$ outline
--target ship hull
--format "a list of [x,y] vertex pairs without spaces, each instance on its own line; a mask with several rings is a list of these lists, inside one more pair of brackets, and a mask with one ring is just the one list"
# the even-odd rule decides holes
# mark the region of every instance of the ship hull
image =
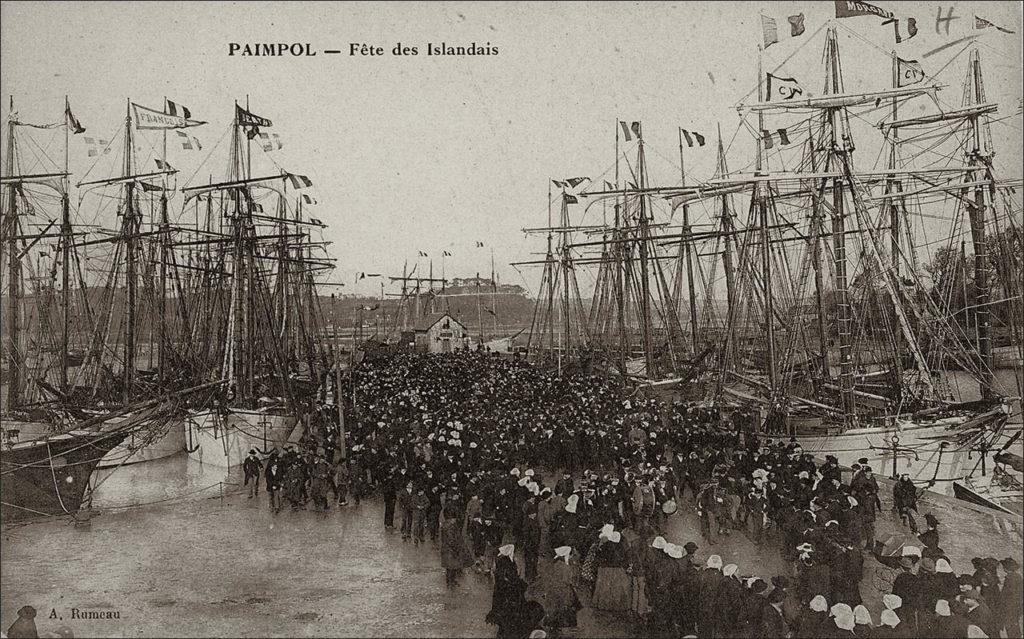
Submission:
[[[1003,512],[1016,515],[1021,515],[1020,499],[1020,495],[1015,495],[1016,499],[1007,499],[1004,504],[1004,499],[992,498],[982,494],[971,487],[965,482],[953,482],[953,493],[956,498],[973,504],[983,506]],[[1016,507],[1016,511],[1011,508]]]
[[[841,466],[849,467],[866,457],[874,472],[886,476],[893,475],[893,438],[898,436],[899,451],[896,456],[896,474],[907,474],[920,485],[936,480],[930,489],[943,494],[953,494],[953,480],[961,480],[972,471],[978,460],[969,458],[969,451],[962,449],[955,443],[962,426],[969,421],[969,417],[955,417],[922,423],[900,419],[895,426],[854,428],[830,434],[814,435],[801,435],[798,428],[796,437],[804,451],[820,458],[830,455],[835,456]],[[999,442],[1011,437],[1014,428],[1010,427],[1002,433]]]
[[127,431],[73,430],[66,433],[5,445],[0,452],[0,465],[3,475],[1,493],[0,517],[4,523],[46,515],[72,515],[80,509],[92,473],[102,458],[128,436]]
[[185,422],[186,444],[189,456],[202,463],[227,468],[241,464],[252,448],[265,453],[276,447],[281,448],[287,443],[298,422],[297,416],[284,412],[237,409],[223,414],[213,411],[202,411],[191,413]]
[[186,450],[186,428],[183,422],[175,420],[167,424],[162,429],[154,429],[144,432],[134,432],[104,457],[99,464],[98,468],[106,468],[152,461],[170,456]]

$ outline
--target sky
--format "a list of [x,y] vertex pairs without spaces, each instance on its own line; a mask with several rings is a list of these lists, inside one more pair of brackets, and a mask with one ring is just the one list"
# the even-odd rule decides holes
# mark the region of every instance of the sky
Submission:
[[[537,258],[545,239],[521,229],[547,225],[549,180],[578,176],[614,180],[616,121],[642,121],[652,184],[675,185],[680,179],[677,127],[703,132],[711,141],[720,123],[733,170],[749,169],[753,143],[734,107],[756,88],[762,13],[779,21],[780,42],[764,51],[763,69],[797,77],[810,95],[821,91],[823,33],[829,21],[838,25],[847,90],[881,90],[891,85],[890,51],[922,62],[925,72],[950,86],[939,93],[945,105],[959,104],[966,55],[939,71],[965,44],[923,57],[939,46],[973,34],[984,62],[988,99],[1000,105],[1000,117],[1013,116],[1021,96],[1021,3],[879,1],[878,6],[918,19],[919,35],[897,46],[891,28],[875,17],[835,18],[833,2],[577,3],[150,3],[0,3],[0,90],[5,118],[10,95],[22,121],[59,121],[65,94],[88,133],[111,138],[123,124],[126,99],[159,109],[165,96],[187,107],[207,125],[188,130],[204,143],[201,153],[170,149],[167,160],[180,169],[178,187],[224,177],[225,160],[218,160],[236,101],[249,100],[253,113],[271,119],[284,148],[267,155],[254,149],[254,171],[283,169],[311,177],[318,202],[310,214],[331,225],[322,233],[338,266],[330,281],[347,283],[344,293],[380,293],[376,281],[353,282],[356,271],[400,274],[406,260],[424,273],[432,256],[437,277],[443,250],[448,278],[490,274],[492,252],[500,280],[537,290],[540,269],[512,269],[510,262]],[[1003,121],[997,132],[997,167],[1010,178],[1021,175],[1021,121],[1019,115]],[[316,57],[230,57],[229,43],[309,43]],[[426,57],[426,43],[497,46],[497,56]],[[712,145],[686,152],[688,181],[711,178],[715,157]],[[71,169],[77,180],[100,173],[77,138],[71,148]],[[385,55],[369,57],[347,55],[351,43],[383,46]],[[805,14],[806,34],[789,38],[787,16]],[[574,213],[574,222],[600,223],[600,206]],[[973,29],[975,14],[1016,33]],[[396,57],[390,51],[397,43],[418,48],[421,55]],[[953,9],[948,36],[935,14]],[[151,133],[139,140],[150,152],[160,144]],[[876,157],[868,144],[857,152],[870,165]]]

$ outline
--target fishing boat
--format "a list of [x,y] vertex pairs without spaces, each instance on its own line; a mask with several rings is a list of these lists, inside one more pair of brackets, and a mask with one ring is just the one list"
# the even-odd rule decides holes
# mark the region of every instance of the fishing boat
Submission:
[[[549,237],[545,259],[515,263],[544,267],[530,339],[531,355],[541,361],[596,360],[634,385],[652,389],[678,388],[677,397],[719,408],[722,415],[753,414],[746,426],[768,438],[797,439],[805,450],[850,466],[865,458],[879,472],[910,475],[920,485],[946,493],[979,473],[976,457],[1010,443],[1019,448],[1021,379],[1013,389],[995,382],[994,328],[1004,331],[1013,352],[1021,357],[1021,282],[1019,178],[1000,178],[993,163],[997,106],[986,98],[979,50],[967,45],[944,66],[967,62],[961,102],[952,106],[941,99],[943,85],[894,51],[878,61],[892,66],[891,84],[871,86],[880,76],[859,82],[860,91],[845,88],[839,49],[841,19],[818,28],[799,48],[823,41],[822,54],[805,59],[794,52],[768,71],[758,55],[757,86],[738,103],[739,132],[752,131],[757,150],[742,172],[729,171],[719,126],[716,171],[710,179],[694,181],[686,175],[684,154],[705,147],[705,134],[679,128],[680,183],[672,186],[651,186],[645,170],[645,141],[641,122],[617,122],[615,180],[556,180],[547,227],[529,230]],[[922,262],[920,228],[938,216],[949,238],[928,265]],[[589,311],[579,293],[578,274],[589,264],[599,267]],[[607,209],[601,224],[574,224],[572,205],[581,204],[581,216],[599,202]],[[806,65],[824,62],[824,94],[808,94]],[[867,171],[854,160],[856,147],[866,139],[881,161]],[[695,206],[712,209],[707,224],[698,224],[691,215]],[[921,138],[929,140],[928,153],[917,149]],[[656,217],[660,204],[668,208],[667,217]],[[619,178],[620,158],[630,174]],[[954,387],[949,371],[963,374]],[[725,281],[724,301],[715,291]]]
[[[204,239],[194,241],[196,272],[192,285],[189,330],[200,374],[229,380],[224,391],[192,409],[184,422],[187,454],[205,464],[228,467],[241,463],[252,448],[265,453],[286,443],[297,425],[313,410],[329,369],[326,348],[320,339],[323,324],[314,275],[332,270],[332,259],[312,254],[328,243],[310,241],[309,232],[323,228],[323,222],[308,215],[305,208],[315,201],[305,190],[313,183],[306,177],[279,169],[258,175],[253,174],[253,140],[265,140],[272,122],[236,104],[229,139],[228,157],[230,169],[226,181],[184,187],[185,207],[194,206]],[[269,148],[260,143],[257,150]]]
[[213,389],[221,385],[221,380],[166,394],[156,398],[140,401],[119,409],[80,421],[60,432],[44,432],[45,423],[22,421],[22,424],[38,426],[35,434],[7,429],[0,447],[0,476],[2,480],[2,519],[4,523],[42,516],[74,516],[84,504],[88,503],[98,484],[92,480],[92,475],[106,455],[128,437],[149,431],[155,423],[180,423],[182,404],[191,394]]

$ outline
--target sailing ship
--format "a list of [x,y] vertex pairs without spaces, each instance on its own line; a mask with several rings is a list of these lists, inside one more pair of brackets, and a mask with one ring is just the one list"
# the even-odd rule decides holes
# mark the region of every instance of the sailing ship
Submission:
[[[137,326],[136,277],[132,277],[140,252],[133,250],[139,239],[140,209],[135,190],[160,174],[137,175],[133,170],[130,117],[126,128],[122,174],[117,178],[80,182],[77,186],[116,187],[120,193],[113,199],[123,226],[100,239],[87,239],[105,229],[72,222],[68,149],[70,136],[86,132],[65,101],[62,121],[38,125],[21,120],[12,107],[8,122],[0,248],[5,266],[1,279],[4,291],[3,441],[0,451],[2,461],[4,521],[39,515],[74,514],[93,491],[92,472],[105,462],[118,465],[134,460],[139,452],[183,449],[177,442],[167,446],[165,436],[181,418],[173,418],[182,400],[199,391],[210,391],[221,381],[190,386],[185,379],[164,385],[156,372],[140,383],[131,381],[138,372],[134,348]],[[39,131],[52,136],[64,134],[63,170],[45,153],[28,162],[22,157],[21,148],[47,148],[28,136]],[[83,253],[89,246],[113,246],[109,269],[101,285],[90,276]],[[61,214],[55,219],[49,217],[56,203]],[[123,287],[116,275],[127,271]],[[108,146],[95,154],[107,155]]]
[[[548,201],[562,207],[559,221],[537,231],[548,235],[546,258],[515,265],[544,265],[531,340],[532,356],[600,365],[643,387],[683,386],[677,395],[719,408],[728,425],[747,423],[766,437],[795,438],[810,454],[835,456],[847,467],[866,457],[876,470],[909,475],[917,482],[942,492],[978,471],[977,457],[1011,444],[1021,425],[1010,418],[1017,397],[1002,396],[993,381],[992,330],[996,313],[1021,358],[1021,258],[1008,248],[1020,239],[1019,203],[1012,200],[1021,180],[996,177],[990,125],[999,106],[986,101],[979,53],[969,48],[962,104],[930,110],[921,103],[938,104],[939,87],[892,52],[892,85],[849,93],[844,86],[836,23],[829,25],[824,37],[825,94],[805,97],[782,65],[767,73],[758,65],[757,101],[737,105],[744,127],[754,132],[757,145],[752,174],[729,172],[719,130],[717,173],[712,179],[678,186],[648,186],[641,122],[616,122],[616,183],[579,191],[571,179],[555,181],[562,191]],[[958,312],[918,261],[914,224],[937,215],[948,221],[956,239],[966,235],[973,250],[969,302]],[[883,145],[885,165],[866,172],[854,161],[855,140],[869,116],[882,119],[867,131]],[[587,227],[570,222],[570,204],[613,203],[613,220]],[[978,384],[979,398],[954,397],[944,372],[966,371]],[[599,266],[589,312],[579,294],[575,270],[590,263]],[[625,186],[618,175],[620,128],[624,142],[637,141]],[[693,225],[689,208],[697,204],[718,206],[710,225]],[[653,213],[658,200],[671,204],[669,222],[658,221]],[[686,138],[688,149],[700,134],[680,129],[680,166]],[[725,282],[725,308],[713,294],[721,271]],[[915,149],[923,137],[941,161]],[[746,219],[741,219],[735,198],[747,198]],[[681,207],[682,225],[671,225],[671,216]],[[601,239],[575,239],[581,232]]]
[[273,174],[253,175],[251,144],[271,122],[236,104],[228,151],[230,171],[225,181],[184,187],[185,205],[196,210],[198,239],[189,243],[198,248],[192,267],[196,273],[191,288],[188,332],[193,343],[194,365],[202,376],[228,379],[224,392],[214,395],[206,405],[194,407],[185,420],[188,455],[206,464],[228,467],[241,463],[252,448],[264,453],[287,443],[298,425],[312,418],[330,367],[325,344],[320,339],[324,321],[314,277],[333,268],[333,259],[313,253],[325,249],[327,243],[310,241],[309,232],[326,226],[303,210],[314,199],[300,191],[312,185],[307,177],[279,169]]

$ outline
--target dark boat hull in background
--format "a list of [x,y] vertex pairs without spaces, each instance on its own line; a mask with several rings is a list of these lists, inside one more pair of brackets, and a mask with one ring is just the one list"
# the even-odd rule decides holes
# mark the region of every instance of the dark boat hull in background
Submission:
[[1022,515],[1024,513],[1020,512],[1020,494],[1016,495],[1015,505],[1018,506],[1016,510],[1001,503],[980,494],[965,484],[960,482],[952,482],[953,492],[956,498],[977,505],[983,506],[1007,513],[1017,515]]
[[74,515],[80,508],[94,470],[106,454],[121,443],[130,433],[130,429],[107,430],[76,430],[35,440],[4,446],[0,453],[0,519],[5,523],[41,516]]

